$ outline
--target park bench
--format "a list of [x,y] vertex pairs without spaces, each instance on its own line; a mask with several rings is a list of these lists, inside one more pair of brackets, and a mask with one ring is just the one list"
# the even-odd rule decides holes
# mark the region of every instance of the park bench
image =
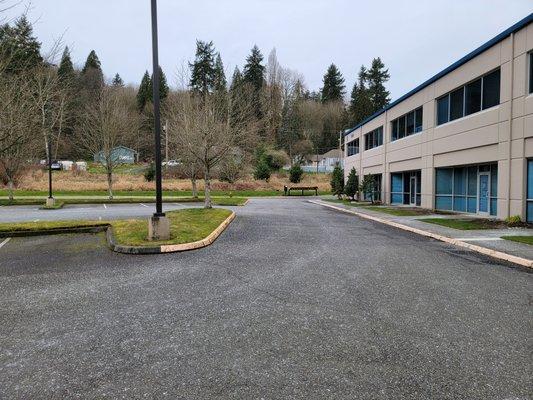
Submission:
[[284,186],[284,194],[285,196],[289,196],[291,195],[291,191],[301,191],[302,196],[304,195],[304,191],[314,191],[316,196],[318,196],[318,186],[292,186],[290,187]]

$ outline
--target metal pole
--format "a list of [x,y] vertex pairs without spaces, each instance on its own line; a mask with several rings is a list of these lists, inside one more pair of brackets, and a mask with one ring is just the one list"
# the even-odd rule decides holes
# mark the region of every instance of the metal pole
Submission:
[[156,0],[151,0],[152,33],[153,66],[153,79],[152,77],[153,91],[154,119],[155,145],[155,158],[156,202],[156,212],[153,217],[161,217],[165,215],[162,211],[162,189],[161,166],[161,133],[160,110],[159,84],[160,82],[159,72],[158,51],[157,17],[157,7]]
[[52,160],[51,153],[52,147],[51,143],[51,139],[49,136],[48,141],[48,168],[49,188],[49,194],[48,198],[53,198],[52,191]]

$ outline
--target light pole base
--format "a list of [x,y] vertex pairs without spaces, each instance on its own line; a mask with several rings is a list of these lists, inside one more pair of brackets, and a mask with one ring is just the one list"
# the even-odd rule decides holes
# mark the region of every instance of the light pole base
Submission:
[[46,200],[46,207],[54,207],[55,205],[55,198],[51,197],[48,197]]
[[170,240],[170,222],[168,218],[164,216],[152,216],[148,221],[148,240],[152,241],[155,240]]

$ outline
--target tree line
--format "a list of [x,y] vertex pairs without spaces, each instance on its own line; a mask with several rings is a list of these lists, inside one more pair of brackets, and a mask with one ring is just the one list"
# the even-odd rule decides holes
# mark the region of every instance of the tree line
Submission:
[[[200,177],[206,180],[206,205],[210,205],[209,190],[212,176],[234,183],[252,166],[269,170],[288,164],[302,163],[313,154],[323,153],[339,146],[339,132],[363,120],[389,102],[389,93],[384,86],[390,75],[379,58],[374,59],[368,69],[362,65],[349,102],[345,101],[346,90],[343,76],[334,63],[326,70],[320,92],[307,90],[302,74],[280,65],[274,48],[266,59],[256,45],[252,48],[242,69],[236,67],[228,80],[221,55],[212,42],[197,40],[195,57],[177,76],[183,82],[178,88],[170,89],[164,72],[160,68],[160,95],[162,106],[163,136],[163,151],[166,158],[180,159],[184,174],[190,178],[194,190]],[[91,51],[82,68],[75,68],[68,46],[60,50],[59,43],[45,55],[28,19],[23,15],[13,23],[0,26],[0,94],[4,106],[0,110],[0,173],[5,184],[12,188],[28,160],[46,157],[50,153],[52,158],[92,158],[95,153],[102,152],[108,181],[109,194],[112,198],[113,170],[118,161],[113,159],[112,149],[120,144],[137,150],[141,159],[151,161],[153,152],[152,76],[146,70],[138,87],[126,86],[118,73],[108,81],[104,76],[100,61],[95,51]],[[269,174],[258,174],[258,179],[268,179]]]

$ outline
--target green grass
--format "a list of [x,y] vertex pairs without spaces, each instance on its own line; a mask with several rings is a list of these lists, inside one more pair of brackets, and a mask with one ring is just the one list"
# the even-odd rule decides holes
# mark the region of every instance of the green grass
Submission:
[[530,245],[533,245],[533,236],[503,236],[500,238],[507,240]]
[[435,224],[451,228],[461,230],[475,230],[497,228],[497,223],[493,221],[480,219],[458,219],[436,218],[425,218],[423,219],[419,219],[419,221]]
[[397,207],[390,207],[372,206],[368,206],[364,209],[385,213],[390,215],[399,216],[415,216],[428,214],[428,211],[420,209],[420,210],[405,209],[400,207],[396,208]]
[[324,201],[340,204],[342,204],[355,207],[369,206],[372,204],[369,202],[364,202],[352,201],[341,199],[324,199]]
[[210,209],[196,208],[177,210],[166,213],[171,225],[171,239],[166,241],[147,241],[148,229],[147,219],[139,219],[104,221],[46,221],[15,223],[0,223],[0,233],[7,233],[25,231],[36,231],[66,228],[102,226],[112,225],[117,244],[136,246],[154,246],[168,244],[178,244],[192,242],[204,239],[224,221],[231,214],[231,210],[221,209]]
[[204,239],[222,223],[232,212],[224,209],[184,209],[165,213],[170,220],[171,230],[171,239],[166,241],[158,241],[148,242],[146,238],[148,234],[148,226],[146,220],[132,220],[112,221],[114,236],[118,244],[136,246],[147,246],[188,243]]
[[59,202],[57,200],[53,206],[48,206],[45,204],[44,206],[40,207],[40,209],[45,210],[55,210],[63,208],[63,207],[65,203],[63,202]]
[[[116,197],[111,200],[107,198],[93,198],[87,197],[85,198],[62,198],[60,203],[67,204],[116,204],[139,203],[151,203],[155,202],[155,197]],[[45,199],[17,198],[12,201],[5,199],[0,199],[0,205],[4,206],[15,205],[39,205],[44,207]],[[247,200],[247,197],[217,197],[213,199],[213,204],[217,205],[234,206],[239,206],[244,205]],[[163,198],[163,202],[174,202],[185,203],[204,202],[203,198],[184,197],[182,198]]]

